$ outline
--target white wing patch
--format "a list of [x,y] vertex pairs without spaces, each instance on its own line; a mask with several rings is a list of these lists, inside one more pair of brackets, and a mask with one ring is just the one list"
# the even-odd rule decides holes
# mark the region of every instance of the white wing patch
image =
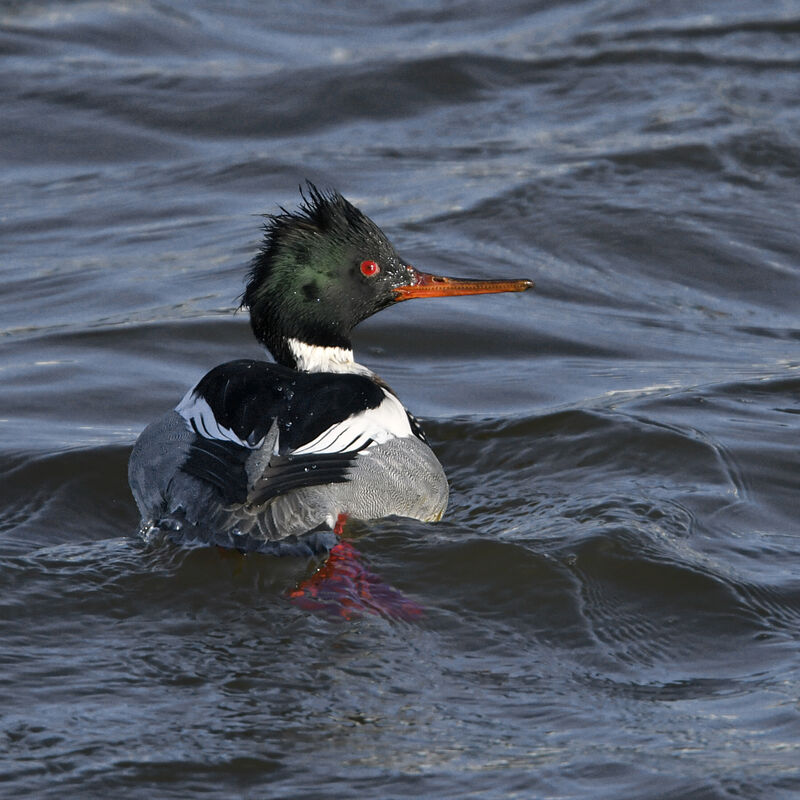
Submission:
[[394,438],[408,437],[413,435],[406,410],[397,398],[384,390],[384,400],[376,407],[353,415],[331,426],[311,441],[293,450],[293,454],[312,454],[337,453],[358,450],[369,444],[380,444]]
[[240,438],[230,429],[218,423],[213,411],[207,401],[196,394],[192,388],[184,397],[174,410],[184,418],[189,427],[205,438],[228,441],[249,449],[257,449],[262,445],[264,438],[254,444]]
[[[311,441],[293,450],[292,455],[339,453],[358,450],[373,444],[381,444],[391,439],[413,436],[407,412],[399,400],[392,394],[384,390],[384,399],[377,407],[360,412],[332,425]],[[263,445],[265,437],[253,444],[239,437],[230,429],[220,424],[207,401],[190,389],[174,410],[181,415],[189,428],[205,438],[230,442],[252,450],[258,449]],[[280,449],[277,436],[273,452],[277,455]]]

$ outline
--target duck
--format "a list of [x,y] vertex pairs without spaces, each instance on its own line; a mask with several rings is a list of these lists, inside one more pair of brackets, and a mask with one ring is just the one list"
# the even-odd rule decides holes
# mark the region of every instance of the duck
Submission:
[[129,484],[141,517],[139,530],[146,538],[162,531],[183,541],[278,555],[329,552],[347,519],[374,520],[395,515],[432,523],[441,519],[448,505],[448,480],[417,418],[410,413],[385,381],[354,359],[351,332],[357,324],[381,310],[409,299],[526,291],[534,285],[529,279],[467,279],[425,274],[402,258],[377,224],[334,189],[321,190],[308,181],[296,210],[265,215],[263,238],[249,269],[240,307],[248,309],[253,336],[275,360],[238,359],[215,366],[188,390],[176,406],[144,429],[135,442],[128,464]]

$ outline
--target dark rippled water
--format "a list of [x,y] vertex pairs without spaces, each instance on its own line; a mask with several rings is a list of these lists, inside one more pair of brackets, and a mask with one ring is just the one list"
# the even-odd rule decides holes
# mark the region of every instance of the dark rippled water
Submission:
[[[18,2],[0,10],[2,212],[0,319],[0,792],[4,797],[315,798],[787,798],[800,796],[800,325],[800,109],[800,3],[720,2],[345,3]],[[529,294],[402,304],[361,326],[356,342],[359,358],[387,380],[425,424],[452,483],[451,508],[441,525],[387,519],[358,530],[358,545],[369,568],[425,609],[408,622],[369,614],[349,621],[290,605],[284,594],[315,567],[299,559],[243,558],[141,541],[126,478],[126,461],[137,433],[216,362],[258,354],[244,315],[233,313],[263,213],[294,203],[304,178],[340,189],[384,227],[405,256],[424,269],[451,274],[532,277],[538,288]]]

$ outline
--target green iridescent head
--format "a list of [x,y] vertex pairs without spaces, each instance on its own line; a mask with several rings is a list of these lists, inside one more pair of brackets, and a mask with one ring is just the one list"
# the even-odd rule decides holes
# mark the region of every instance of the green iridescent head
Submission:
[[252,262],[242,305],[249,308],[252,328],[257,339],[267,347],[279,363],[296,368],[296,344],[351,349],[350,332],[356,324],[392,303],[413,298],[524,291],[534,285],[526,279],[498,280],[449,278],[420,272],[400,258],[386,236],[375,223],[335,191],[322,192],[309,182],[298,210],[269,216],[260,250]]
[[291,213],[285,210],[268,218],[261,248],[252,263],[242,305],[249,308],[252,328],[256,337],[271,351],[278,361],[293,365],[286,343],[289,338],[311,345],[350,348],[350,332],[357,323],[397,300],[396,288],[413,282],[416,273],[399,256],[378,226],[337,192],[321,192],[310,182],[298,210]]

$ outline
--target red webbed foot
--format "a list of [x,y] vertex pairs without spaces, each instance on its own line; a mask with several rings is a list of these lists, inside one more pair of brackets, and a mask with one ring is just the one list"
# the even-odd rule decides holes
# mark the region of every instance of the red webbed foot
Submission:
[[[364,564],[362,555],[351,543],[340,539],[332,549],[325,563],[311,576],[302,582],[287,595],[293,603],[307,610],[332,613],[347,619],[366,613],[407,620],[418,618],[423,614],[423,609],[396,589],[387,584]],[[340,513],[334,531],[341,537],[347,517]]]

